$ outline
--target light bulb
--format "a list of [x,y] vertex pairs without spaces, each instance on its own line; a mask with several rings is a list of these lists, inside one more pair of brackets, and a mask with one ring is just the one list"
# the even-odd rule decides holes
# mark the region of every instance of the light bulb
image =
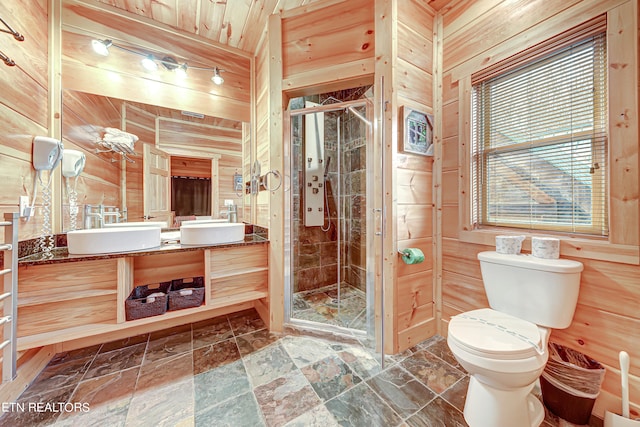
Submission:
[[214,74],[211,79],[213,83],[217,85],[221,85],[224,81],[220,74],[220,70],[216,67],[214,70]]
[[142,64],[145,69],[149,71],[156,71],[158,68],[158,66],[153,55],[149,55],[142,59]]
[[112,40],[94,40],[96,39],[92,40],[92,47],[94,51],[98,54],[102,56],[108,56],[109,54],[109,48],[112,44]]
[[177,68],[175,70],[177,77],[182,79],[187,77],[187,65],[186,63],[181,65]]

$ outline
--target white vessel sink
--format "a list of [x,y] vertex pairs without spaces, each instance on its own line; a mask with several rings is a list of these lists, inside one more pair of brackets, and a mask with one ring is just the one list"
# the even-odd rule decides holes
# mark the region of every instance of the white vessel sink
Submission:
[[228,223],[228,219],[195,219],[197,220],[192,220],[182,221],[181,224],[182,225],[203,224],[201,223]]
[[181,244],[186,245],[205,245],[229,243],[236,242],[240,242],[244,240],[244,223],[217,223],[207,222],[205,223],[198,223],[182,225],[180,229],[181,234],[180,239]]
[[167,223],[162,221],[143,221],[139,222],[124,222],[118,223],[104,224],[104,228],[121,227],[154,227],[167,228]]
[[68,254],[77,255],[84,255],[134,251],[159,247],[161,242],[161,229],[159,226],[153,227],[116,227],[69,231],[67,235]]

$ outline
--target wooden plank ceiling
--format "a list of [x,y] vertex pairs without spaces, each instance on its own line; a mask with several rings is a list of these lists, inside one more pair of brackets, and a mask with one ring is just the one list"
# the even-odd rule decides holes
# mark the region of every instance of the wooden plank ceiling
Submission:
[[[103,3],[146,17],[189,33],[193,33],[226,45],[232,46],[254,54],[258,44],[265,29],[269,15],[313,3],[325,1],[331,3],[337,0],[97,0]],[[428,4],[437,11],[458,0],[417,0]],[[373,8],[374,0],[370,0]]]

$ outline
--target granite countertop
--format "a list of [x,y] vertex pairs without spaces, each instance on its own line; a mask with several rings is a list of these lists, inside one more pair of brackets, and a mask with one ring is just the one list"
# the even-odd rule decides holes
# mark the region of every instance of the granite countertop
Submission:
[[46,256],[41,253],[26,256],[18,260],[19,266],[25,266],[49,264],[105,259],[128,257],[141,256],[202,250],[212,248],[236,247],[246,245],[269,243],[269,240],[256,234],[246,234],[243,242],[228,243],[213,245],[183,245],[172,241],[164,242],[158,247],[136,251],[85,255],[70,255],[66,247],[60,247],[53,249],[50,256]]

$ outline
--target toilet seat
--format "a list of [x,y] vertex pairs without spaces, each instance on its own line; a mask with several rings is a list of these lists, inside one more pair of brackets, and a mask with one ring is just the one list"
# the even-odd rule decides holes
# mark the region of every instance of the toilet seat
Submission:
[[505,313],[487,308],[467,312],[453,317],[450,321],[448,329],[448,338],[454,341],[459,346],[469,353],[486,358],[508,360],[519,360],[540,355],[545,351],[541,347],[541,335],[537,325]]

